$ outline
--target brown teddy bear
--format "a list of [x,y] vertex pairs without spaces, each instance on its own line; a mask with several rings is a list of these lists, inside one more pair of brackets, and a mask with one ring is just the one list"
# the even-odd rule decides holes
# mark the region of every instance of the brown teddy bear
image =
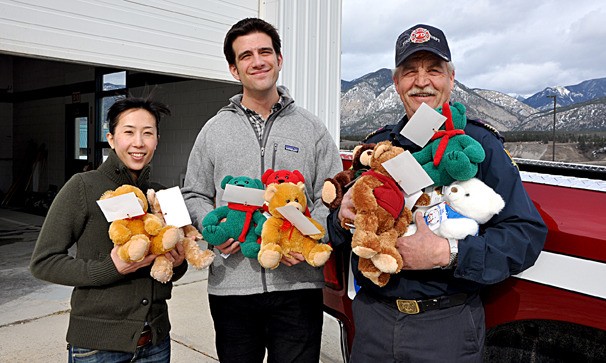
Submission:
[[[195,268],[199,270],[208,267],[214,259],[215,255],[212,251],[208,249],[202,250],[196,241],[201,240],[203,235],[192,225],[187,225],[178,229],[179,233],[179,240],[182,244],[184,249],[186,261]],[[162,242],[164,239],[163,233],[167,233],[165,229],[157,235],[152,237],[150,252],[157,255],[151,268],[150,275],[159,282],[166,283],[172,278],[173,272],[173,267],[172,262],[167,259],[164,254],[172,249],[171,245],[166,245]],[[162,220],[163,224],[165,225],[164,215],[162,211],[154,189],[148,189],[147,196],[152,213]]]
[[339,207],[342,201],[346,186],[370,168],[370,160],[375,143],[357,145],[354,149],[351,168],[340,172],[333,177],[325,179],[322,190],[322,201],[331,211]]
[[356,213],[354,222],[355,230],[352,237],[352,251],[360,257],[358,268],[363,275],[379,286],[385,286],[389,280],[391,274],[399,273],[403,266],[403,260],[396,247],[397,238],[406,232],[408,226],[412,220],[412,213],[404,204],[404,193],[382,165],[386,161],[404,152],[402,148],[393,146],[388,140],[379,143],[374,147],[370,162],[370,170],[364,173],[354,184],[352,188],[352,200]]
[[[164,249],[171,249],[181,239],[178,228],[171,226],[165,226],[162,220],[157,216],[151,213],[147,213],[148,205],[146,197],[140,189],[131,185],[122,185],[116,189],[107,191],[99,198],[101,200],[133,192],[137,198],[142,208],[145,213],[143,215],[111,222],[109,229],[109,238],[119,247],[117,252],[120,259],[127,262],[135,262],[143,260],[144,257],[148,255],[152,242],[152,238],[156,237],[154,244],[160,245]],[[158,248],[154,246],[154,251]]]
[[306,209],[307,203],[304,184],[283,183],[279,184],[273,183],[268,186],[265,195],[271,216],[263,225],[261,237],[261,246],[258,256],[259,263],[265,268],[276,269],[283,255],[289,257],[291,252],[300,252],[305,258],[306,262],[312,266],[323,266],[330,256],[332,249],[329,245],[317,242],[325,235],[325,230],[322,225],[310,217],[305,217],[319,229],[320,233],[308,236],[303,234],[281,215],[277,208],[289,205],[293,206],[303,213]]

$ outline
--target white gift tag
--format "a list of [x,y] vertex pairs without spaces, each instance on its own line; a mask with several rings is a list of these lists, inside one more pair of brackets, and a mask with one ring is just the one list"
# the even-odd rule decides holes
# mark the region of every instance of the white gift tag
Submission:
[[403,128],[400,133],[401,134],[419,146],[424,147],[429,141],[434,134],[442,125],[447,118],[423,102],[421,105]]
[[244,204],[244,205],[261,206],[264,204],[264,190],[259,189],[236,186],[231,184],[227,184],[222,197],[222,201]]
[[175,226],[179,228],[191,224],[192,222],[179,187],[173,187],[155,192],[167,225]]
[[395,181],[399,184],[407,195],[411,195],[434,183],[429,175],[425,172],[420,164],[416,160],[409,151],[405,151],[405,152],[391,159],[386,161],[382,164]]
[[102,200],[98,200],[97,202],[108,222],[134,217],[145,214],[137,198],[133,192]]
[[290,205],[285,206],[276,208],[280,213],[283,217],[293,224],[302,234],[307,235],[312,235],[317,234],[321,232],[308,218],[295,207]]

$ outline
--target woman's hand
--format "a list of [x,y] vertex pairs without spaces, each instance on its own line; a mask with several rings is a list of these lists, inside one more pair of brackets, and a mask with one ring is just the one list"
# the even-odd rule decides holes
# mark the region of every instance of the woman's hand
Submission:
[[182,242],[178,242],[175,246],[175,248],[165,254],[166,259],[172,262],[174,268],[182,264],[185,259],[185,252],[183,247]]
[[119,246],[115,245],[111,251],[110,255],[115,266],[117,270],[120,274],[125,275],[133,272],[143,267],[148,266],[152,264],[157,255],[149,255],[145,257],[142,261],[136,262],[126,262],[120,259],[117,253]]

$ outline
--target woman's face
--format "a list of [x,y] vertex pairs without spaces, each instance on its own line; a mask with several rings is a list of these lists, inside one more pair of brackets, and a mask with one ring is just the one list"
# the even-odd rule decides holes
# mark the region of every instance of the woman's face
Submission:
[[107,133],[107,139],[111,147],[115,150],[117,155],[127,167],[137,175],[144,167],[151,162],[158,143],[158,138],[156,121],[153,115],[149,112],[143,109],[130,109],[120,114],[113,134]]

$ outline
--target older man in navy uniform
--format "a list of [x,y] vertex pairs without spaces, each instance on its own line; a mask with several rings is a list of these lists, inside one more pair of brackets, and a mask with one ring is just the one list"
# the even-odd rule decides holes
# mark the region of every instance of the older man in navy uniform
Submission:
[[[359,273],[357,256],[353,255],[352,266],[357,282],[362,286],[352,303],[356,332],[351,357],[352,362],[482,362],[485,336],[484,309],[478,293],[482,286],[496,283],[533,265],[543,247],[547,231],[545,224],[525,191],[517,168],[504,149],[502,139],[494,129],[480,121],[468,120],[464,132],[482,144],[486,154],[484,161],[480,163],[477,177],[501,195],[505,202],[504,209],[480,228],[479,234],[459,240],[447,239],[437,236],[428,228],[421,228],[424,221],[420,212],[415,217],[415,223],[420,226],[414,235],[398,238],[397,246],[404,262],[404,269],[399,274],[392,276],[386,286],[378,287]],[[393,80],[407,114],[396,124],[386,126],[368,136],[365,142],[372,143],[386,140],[413,152],[421,148],[399,133],[423,102],[435,109],[449,101],[454,84],[455,71],[447,41],[442,31],[432,26],[419,24],[403,32],[397,39]],[[328,217],[330,238],[334,246],[350,246],[351,232],[340,227],[343,218],[353,219],[356,214],[348,192],[340,208]]]

